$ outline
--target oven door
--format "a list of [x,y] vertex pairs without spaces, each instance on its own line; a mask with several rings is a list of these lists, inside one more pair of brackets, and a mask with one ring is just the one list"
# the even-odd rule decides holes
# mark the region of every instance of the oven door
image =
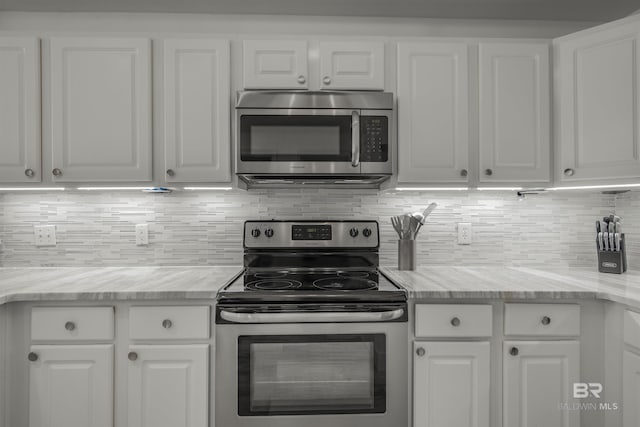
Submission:
[[216,331],[216,425],[228,427],[327,427],[382,427],[407,426],[408,354],[407,320],[399,322],[329,323],[217,324]]
[[244,174],[360,174],[361,170],[359,157],[360,143],[360,110],[276,109],[237,109],[237,152],[236,173]]

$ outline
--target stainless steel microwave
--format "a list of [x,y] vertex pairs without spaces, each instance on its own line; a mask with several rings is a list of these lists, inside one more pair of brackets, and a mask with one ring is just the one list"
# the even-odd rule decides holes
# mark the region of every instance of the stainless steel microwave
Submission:
[[254,187],[294,184],[330,186],[375,186],[392,175],[392,156],[394,146],[392,137],[393,93],[376,92],[246,91],[238,93],[236,107],[236,174],[247,184]]

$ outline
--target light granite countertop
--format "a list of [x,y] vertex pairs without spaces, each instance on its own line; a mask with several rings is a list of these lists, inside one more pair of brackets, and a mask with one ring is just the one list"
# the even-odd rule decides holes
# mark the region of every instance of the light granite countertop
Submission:
[[[126,267],[60,267],[38,268],[0,268],[0,304],[16,301],[167,300],[172,299],[214,299],[219,289],[237,277],[242,271],[242,266]],[[381,267],[382,272],[393,281],[407,289],[410,298],[418,300],[441,299],[501,299],[508,300],[531,299],[601,299],[621,303],[640,308],[640,272],[630,271],[620,275],[599,273],[589,269],[572,268],[547,270],[519,267],[501,267],[497,266],[477,267],[434,266],[422,267],[415,271],[399,271],[395,268]]]
[[190,266],[188,267],[62,267],[40,268],[0,268],[0,304],[17,301],[131,300],[176,299],[214,299],[219,289],[236,277],[242,270],[242,266]]
[[600,273],[591,269],[581,268],[548,269],[544,270],[531,268],[490,266],[484,267],[463,267],[436,266],[419,268],[415,271],[400,271],[395,268],[381,268],[382,272],[393,281],[407,289],[409,297],[417,300],[454,298],[459,299],[503,299],[507,300],[528,299],[565,299],[569,298],[600,299],[621,303],[640,308],[640,272],[631,271],[621,274]]

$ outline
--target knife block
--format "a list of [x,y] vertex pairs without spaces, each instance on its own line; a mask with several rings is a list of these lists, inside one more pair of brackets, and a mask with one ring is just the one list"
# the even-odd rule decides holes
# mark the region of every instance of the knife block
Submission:
[[621,274],[627,270],[626,248],[625,241],[625,234],[622,232],[620,240],[620,252],[610,251],[601,251],[598,247],[598,242],[596,238],[596,245],[598,256],[598,266],[599,272],[606,273],[612,273]]

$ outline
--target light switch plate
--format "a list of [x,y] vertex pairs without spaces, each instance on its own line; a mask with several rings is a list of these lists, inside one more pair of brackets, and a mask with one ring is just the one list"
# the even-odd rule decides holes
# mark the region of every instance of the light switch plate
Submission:
[[55,225],[44,225],[40,226],[34,226],[35,245],[39,247],[44,246],[56,246],[56,234]]

